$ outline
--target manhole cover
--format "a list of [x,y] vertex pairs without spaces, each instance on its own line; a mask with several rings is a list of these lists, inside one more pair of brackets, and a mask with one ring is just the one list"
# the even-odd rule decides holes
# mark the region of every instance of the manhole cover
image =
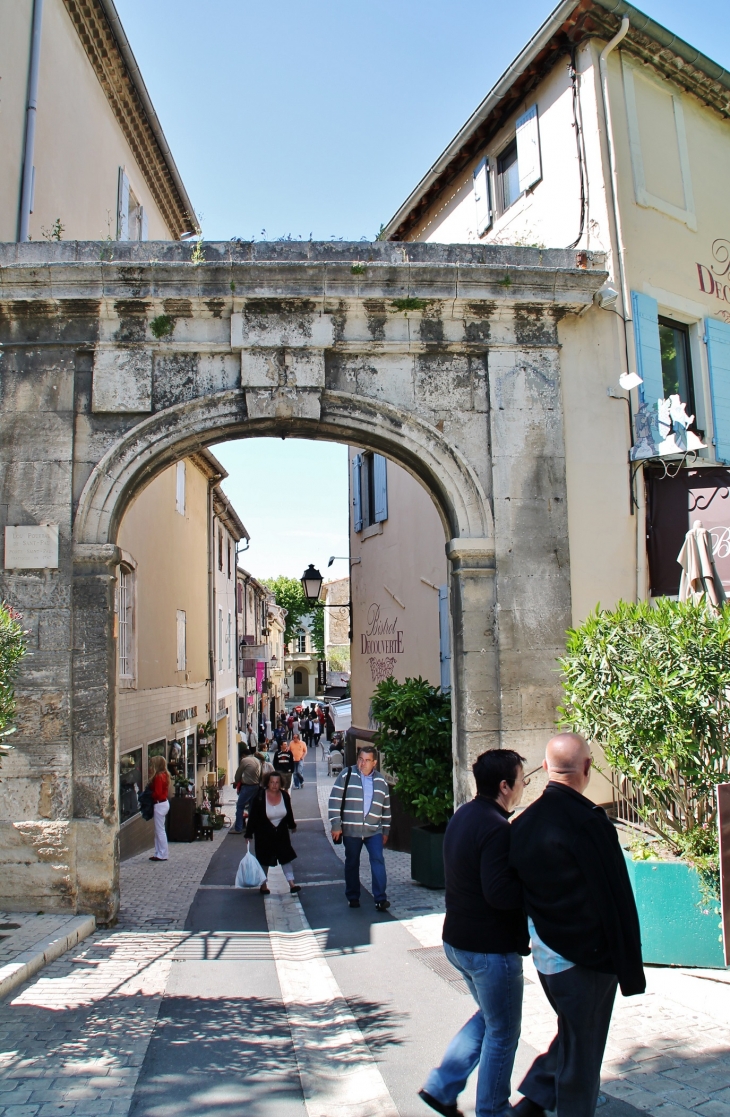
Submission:
[[17,923],[0,923],[0,931],[8,931],[12,930],[19,929],[21,925]]
[[469,995],[468,986],[459,973],[447,959],[441,946],[412,949],[408,952],[415,956],[420,961],[459,992],[463,994]]

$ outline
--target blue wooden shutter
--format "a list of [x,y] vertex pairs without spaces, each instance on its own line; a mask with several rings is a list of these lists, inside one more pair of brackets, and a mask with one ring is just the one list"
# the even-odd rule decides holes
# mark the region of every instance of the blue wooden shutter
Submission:
[[713,442],[717,459],[724,462],[730,462],[730,325],[720,320],[707,319],[705,323],[705,338],[707,345],[714,432]]
[[664,393],[658,320],[658,304],[655,298],[636,291],[631,293],[638,376],[642,377],[643,383],[639,388],[641,402],[656,406],[657,399],[664,399]]
[[129,221],[128,217],[129,205],[129,195],[130,189],[129,180],[125,172],[124,168],[120,167],[118,179],[118,207],[117,230],[117,239],[121,241],[129,240]]
[[451,686],[451,660],[449,618],[448,585],[439,586],[439,628],[440,650],[440,685],[443,692]]
[[363,527],[362,509],[361,486],[362,462],[362,455],[358,454],[354,458],[352,463],[353,477],[352,485],[353,491],[354,525],[355,532],[361,532]]
[[521,193],[533,186],[542,179],[539,129],[537,111],[537,105],[534,105],[516,120],[516,138],[518,162],[519,188]]
[[380,455],[374,453],[372,461],[374,497],[374,523],[385,521],[388,517],[387,484],[387,459]]
[[481,236],[488,230],[492,223],[492,213],[489,176],[489,164],[487,158],[483,158],[473,172],[473,183],[476,212],[476,230],[477,236]]

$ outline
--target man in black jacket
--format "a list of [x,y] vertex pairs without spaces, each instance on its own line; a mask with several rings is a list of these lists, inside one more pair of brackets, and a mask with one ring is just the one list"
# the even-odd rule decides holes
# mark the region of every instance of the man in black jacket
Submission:
[[590,779],[591,753],[584,739],[576,734],[561,734],[548,742],[544,764],[550,779],[542,795],[513,823],[509,862],[522,882],[535,965],[548,1000],[558,1016],[558,1032],[548,1051],[537,1058],[518,1089],[524,1096],[513,1111],[521,1117],[543,1117],[545,1110],[557,1110],[558,1117],[593,1117],[600,1083],[600,1071],[617,985],[625,997],[645,992],[638,914],[617,833],[604,811],[582,795]]
[[481,754],[472,768],[478,790],[475,799],[459,808],[448,824],[444,841],[444,859],[446,882],[446,914],[443,931],[445,955],[464,978],[479,1008],[451,1042],[440,1066],[432,1071],[419,1096],[435,1111],[447,1117],[461,1117],[455,1101],[473,1070],[479,1065],[476,1117],[504,1117],[509,1111],[510,1081],[520,1031],[523,987],[522,956],[529,952],[526,918],[523,912],[521,889],[515,873],[508,866],[510,835],[509,815],[521,799],[524,787],[523,758],[511,750],[495,749]]

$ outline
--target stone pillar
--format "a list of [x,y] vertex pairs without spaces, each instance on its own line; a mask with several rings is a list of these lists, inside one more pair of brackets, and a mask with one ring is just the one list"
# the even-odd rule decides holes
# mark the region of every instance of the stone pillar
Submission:
[[494,543],[492,539],[458,538],[449,542],[446,549],[451,565],[451,596],[453,692],[455,700],[453,739],[455,804],[460,805],[472,797],[474,791],[470,768],[477,756],[486,749],[500,747],[500,696],[498,643],[496,633],[496,576]]
[[78,910],[92,912],[100,922],[111,922],[116,916],[119,904],[117,791],[116,786],[117,752],[115,745],[115,632],[114,591],[120,554],[116,545],[76,545],[74,549],[73,594],[72,719],[73,745],[73,815],[76,834],[76,869],[78,896]]

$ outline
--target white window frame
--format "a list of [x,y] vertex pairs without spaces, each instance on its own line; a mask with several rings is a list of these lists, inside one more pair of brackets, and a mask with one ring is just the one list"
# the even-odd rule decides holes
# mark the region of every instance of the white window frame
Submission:
[[642,79],[654,83],[664,94],[672,97],[679,160],[685,204],[684,208],[678,207],[651,193],[646,189],[644,163],[637,108],[634,75],[635,70],[622,52],[622,66],[630,150],[636,203],[645,208],[652,208],[685,224],[693,231],[697,231],[697,224],[682,100],[679,93],[644,69],[640,70]]
[[[136,689],[137,679],[137,590],[136,578],[137,562],[125,551],[121,551],[122,560],[118,569],[117,586],[115,601],[117,648],[117,678],[120,689]],[[127,618],[123,620],[122,611],[126,607],[128,614]]]
[[176,651],[177,671],[183,672],[187,670],[187,649],[186,626],[186,611],[178,609],[176,612]]
[[185,516],[186,508],[186,462],[183,460],[176,463],[176,512],[182,516]]

